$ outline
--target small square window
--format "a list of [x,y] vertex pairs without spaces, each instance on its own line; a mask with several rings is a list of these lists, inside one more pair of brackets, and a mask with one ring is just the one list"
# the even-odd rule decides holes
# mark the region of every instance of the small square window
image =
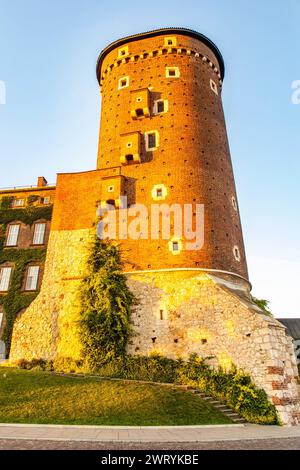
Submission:
[[127,155],[125,157],[127,162],[130,162],[134,160],[134,158],[132,154]]
[[135,111],[137,117],[141,117],[144,116],[144,110],[141,108],[137,109]]
[[128,77],[123,77],[119,79],[118,84],[118,89],[122,89],[128,87],[129,85],[129,77],[127,76]]
[[178,67],[166,67],[166,77],[169,78],[178,78],[180,76],[180,72]]
[[122,58],[128,55],[129,53],[129,51],[128,46],[126,46],[124,47],[119,49],[118,52],[118,58]]
[[168,192],[167,187],[163,184],[158,184],[153,187],[151,191],[152,198],[155,200],[162,200],[166,199]]
[[177,44],[177,38],[175,37],[165,37],[164,40],[164,45],[167,46],[176,46]]

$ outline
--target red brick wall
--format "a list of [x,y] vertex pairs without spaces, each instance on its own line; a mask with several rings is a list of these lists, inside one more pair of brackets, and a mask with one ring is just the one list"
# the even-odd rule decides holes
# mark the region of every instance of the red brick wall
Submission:
[[[154,57],[141,58],[112,68],[102,81],[102,105],[98,160],[98,168],[120,167],[121,135],[130,132],[158,131],[160,135],[160,147],[152,153],[146,152],[142,142],[141,153],[141,164],[122,166],[121,173],[127,177],[128,192],[135,194],[135,202],[150,205],[153,201],[151,191],[154,185],[162,183],[169,189],[165,203],[200,203],[205,205],[205,244],[201,251],[184,251],[175,257],[169,250],[167,241],[150,241],[146,240],[132,241],[122,241],[128,269],[152,269],[176,267],[195,267],[219,269],[231,271],[247,277],[247,269],[239,213],[232,207],[232,197],[236,197],[236,193],[221,99],[221,92],[218,76],[214,68],[219,66],[216,58],[209,48],[196,39],[174,34],[177,39],[177,45],[197,52],[209,58],[213,64],[212,68],[198,56],[172,53]],[[131,107],[130,92],[144,87],[151,87],[151,96],[168,100],[170,109],[167,113],[140,119],[132,119],[130,113]],[[164,36],[158,36],[128,43],[130,57],[163,48]],[[118,47],[105,56],[102,66],[102,72],[117,59]],[[165,66],[178,66],[180,70],[180,78],[165,78]],[[124,76],[129,76],[130,82],[129,87],[118,90],[118,79]],[[233,254],[233,248],[237,244],[241,254],[241,262],[236,261]],[[210,89],[210,78],[218,85],[219,97]]]

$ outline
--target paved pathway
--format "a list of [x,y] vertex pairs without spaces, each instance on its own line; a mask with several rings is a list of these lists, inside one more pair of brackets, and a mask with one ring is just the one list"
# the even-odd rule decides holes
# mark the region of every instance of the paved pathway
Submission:
[[161,450],[166,451],[170,450],[174,451],[195,450],[300,450],[300,438],[284,438],[282,439],[262,439],[240,440],[228,440],[209,442],[178,442],[180,443],[170,442],[161,443],[155,442],[113,442],[107,441],[103,442],[99,441],[68,441],[28,440],[24,439],[20,440],[9,439],[7,440],[0,440],[0,450],[96,450],[101,451],[128,450],[132,451],[139,450],[150,451]]
[[189,426],[133,427],[127,427],[117,426],[113,427],[101,426],[32,425],[14,424],[0,424],[0,440],[55,441],[124,443],[128,442],[135,443],[180,443],[257,440],[264,439],[300,439],[300,426],[292,427],[266,426],[261,426],[248,424],[244,425]]

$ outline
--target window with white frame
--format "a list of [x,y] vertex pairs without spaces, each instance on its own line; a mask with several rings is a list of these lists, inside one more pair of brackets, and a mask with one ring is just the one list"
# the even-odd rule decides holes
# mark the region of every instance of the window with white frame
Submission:
[[118,50],[118,58],[122,58],[128,55],[129,54],[129,50],[128,46],[124,46],[126,47],[123,47],[119,49]]
[[25,289],[27,291],[33,291],[37,289],[40,266],[29,266],[27,270],[27,274],[26,278]]
[[237,209],[238,209],[236,200],[234,196],[232,196],[231,201],[232,201],[232,205],[235,211],[237,211]]
[[146,151],[151,151],[156,150],[159,145],[159,135],[157,131],[150,131],[145,133],[145,137]]
[[218,95],[218,88],[215,82],[211,79],[210,80],[210,86],[213,92],[217,95]]
[[18,239],[20,228],[20,224],[10,224],[8,228],[6,243],[5,245],[8,246],[17,246]]
[[118,82],[118,89],[122,89],[128,87],[129,85],[129,77],[127,76],[125,77],[121,77]]
[[164,45],[167,46],[176,46],[177,44],[177,38],[175,37],[165,37],[164,40]]
[[159,100],[154,101],[153,113],[156,114],[166,113],[168,110],[168,100],[159,99]]
[[176,239],[173,239],[168,242],[169,248],[169,249],[172,253],[172,254],[176,255],[180,254],[183,248],[182,240],[178,239],[174,238]]
[[24,206],[25,202],[25,200],[23,199],[14,199],[13,204],[16,207]]
[[50,204],[50,197],[44,197],[42,198],[42,202],[45,206],[46,205]]
[[169,78],[176,78],[180,77],[180,72],[179,67],[166,67],[166,77]]
[[233,252],[235,260],[239,262],[241,259],[240,252],[238,246],[234,246],[233,248]]
[[36,223],[34,227],[33,244],[36,245],[40,245],[44,244],[45,234],[46,227],[46,223]]
[[4,267],[0,268],[0,292],[4,292],[8,291],[10,280],[12,269],[12,267]]
[[151,192],[152,194],[152,198],[155,200],[164,200],[166,197],[168,192],[167,187],[163,184],[158,184],[153,187]]

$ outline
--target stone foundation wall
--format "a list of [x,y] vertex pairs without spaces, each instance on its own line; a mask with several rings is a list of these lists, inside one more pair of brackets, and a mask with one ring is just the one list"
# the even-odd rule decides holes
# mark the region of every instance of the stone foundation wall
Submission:
[[133,354],[146,354],[157,352],[172,358],[180,357],[186,359],[193,351],[202,357],[215,356],[210,362],[213,366],[228,368],[233,364],[249,373],[255,383],[266,391],[270,400],[276,407],[282,422],[286,424],[297,424],[300,420],[300,409],[297,382],[297,372],[296,361],[292,342],[286,334],[283,325],[273,318],[267,315],[251,302],[245,285],[207,273],[194,271],[171,271],[130,274],[129,286],[138,298],[138,302],[132,317],[132,320],[136,334],[131,340],[128,351]]
[[78,335],[78,324],[80,309],[78,292],[80,283],[86,272],[86,265],[89,252],[90,242],[94,234],[94,229],[79,229],[81,230],[51,231],[45,265],[45,271],[41,290],[38,296],[26,310],[20,314],[15,323],[13,332],[10,357],[10,361],[16,361],[23,358],[27,360],[34,358],[52,359],[56,357],[72,357],[79,360],[81,353],[81,347]]
[[[248,284],[237,277],[223,276],[191,269],[128,273],[128,285],[139,300],[131,316],[135,332],[127,351],[132,354],[148,354],[155,352],[174,358],[181,357],[185,359],[194,351],[201,357],[214,356],[210,364],[227,368],[233,364],[249,373],[257,386],[265,389],[270,399],[275,405],[283,424],[294,424],[300,421],[300,410],[296,379],[297,371],[293,345],[282,324],[266,314],[250,301]],[[78,289],[85,272],[90,242],[95,230],[51,231],[41,292],[27,310],[21,313],[15,324],[13,335],[10,360],[39,358],[52,359],[59,357],[72,357],[78,360],[82,354],[78,333],[78,323],[80,312]]]

